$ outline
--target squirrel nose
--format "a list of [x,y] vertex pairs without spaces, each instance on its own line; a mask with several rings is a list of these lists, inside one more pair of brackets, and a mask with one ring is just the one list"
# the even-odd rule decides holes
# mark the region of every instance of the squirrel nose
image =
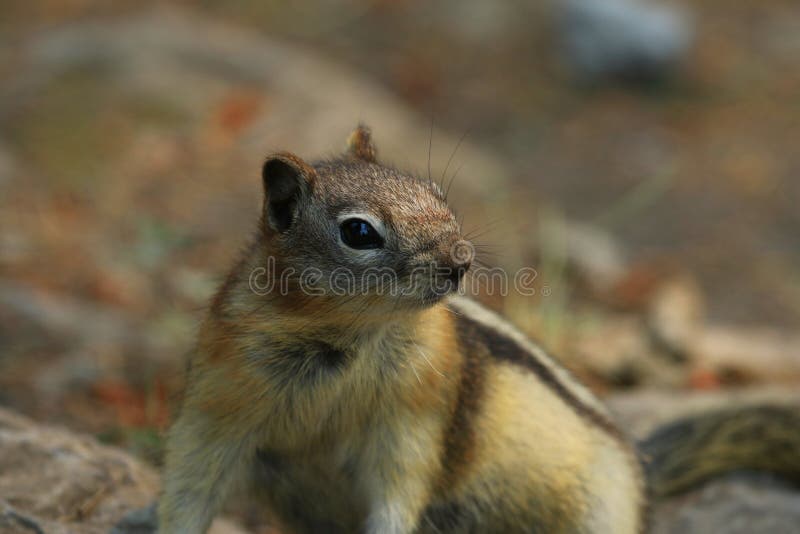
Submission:
[[468,270],[474,257],[475,253],[474,247],[471,242],[461,239],[459,239],[451,245],[449,253],[449,259],[452,266],[458,271],[462,271],[462,275]]
[[463,240],[458,240],[453,243],[448,252],[447,260],[443,264],[447,270],[446,275],[447,279],[453,284],[453,287],[457,288],[460,282],[470,267],[474,256],[474,248],[470,242]]

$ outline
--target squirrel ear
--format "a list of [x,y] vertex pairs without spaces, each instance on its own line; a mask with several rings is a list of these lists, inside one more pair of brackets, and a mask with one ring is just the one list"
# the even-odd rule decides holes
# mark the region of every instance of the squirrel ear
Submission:
[[347,142],[347,153],[352,157],[369,162],[376,162],[377,150],[371,139],[371,130],[363,124],[359,124],[355,130],[349,135]]
[[274,229],[280,232],[284,232],[290,228],[296,216],[299,200],[310,192],[316,174],[313,168],[298,157],[289,153],[281,153],[269,156],[262,167],[262,177],[265,194],[264,205],[266,222]]

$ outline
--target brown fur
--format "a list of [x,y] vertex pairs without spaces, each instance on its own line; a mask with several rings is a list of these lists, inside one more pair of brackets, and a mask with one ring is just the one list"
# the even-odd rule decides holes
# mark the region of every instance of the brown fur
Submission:
[[368,162],[376,163],[377,159],[377,151],[371,140],[371,130],[361,123],[350,135],[347,142],[348,150],[349,154],[358,159]]
[[[554,532],[633,533],[641,528],[641,478],[635,456],[598,401],[557,364],[495,315],[462,298],[432,293],[426,284],[443,276],[455,280],[469,264],[450,256],[452,245],[462,239],[461,230],[438,187],[376,163],[368,129],[360,126],[350,139],[346,157],[309,164],[288,153],[270,157],[264,165],[265,206],[255,238],[216,295],[198,337],[181,414],[170,431],[159,517],[162,533],[203,533],[231,489],[240,482],[251,481],[288,531],[395,533],[426,532]],[[348,295],[335,295],[332,275],[342,266],[359,276],[376,267],[390,270],[401,283],[426,282],[403,294],[382,294],[362,276]],[[370,221],[385,243],[378,249],[356,250],[342,242],[339,225],[350,218]],[[256,292],[251,284],[253,272],[273,264],[260,282],[277,283],[284,272],[320,271],[323,296],[305,291],[299,273],[289,278],[284,291]]]

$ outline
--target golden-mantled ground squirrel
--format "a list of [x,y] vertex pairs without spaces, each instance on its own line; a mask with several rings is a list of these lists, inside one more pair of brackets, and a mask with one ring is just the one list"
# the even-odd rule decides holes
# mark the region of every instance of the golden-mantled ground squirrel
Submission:
[[[191,362],[182,410],[169,435],[163,486],[158,512],[161,533],[203,533],[234,485],[253,480],[286,532],[391,534],[427,532],[513,533],[550,532],[627,534],[645,530],[646,481],[637,452],[616,427],[604,406],[562,367],[503,319],[454,292],[472,259],[463,252],[462,232],[439,187],[378,163],[368,129],[360,126],[351,136],[344,156],[311,164],[287,152],[269,157],[263,167],[264,203],[257,234],[212,301]],[[694,423],[670,429],[664,436],[670,450],[656,449],[653,465],[662,466],[659,487],[672,491],[688,483],[686,466],[707,446]],[[688,427],[697,437],[690,453],[681,444]],[[724,413],[711,423],[718,434],[730,419]],[[714,475],[721,467],[710,466],[700,477]],[[751,420],[755,432],[763,420],[757,416]],[[794,425],[800,418],[780,412]]]

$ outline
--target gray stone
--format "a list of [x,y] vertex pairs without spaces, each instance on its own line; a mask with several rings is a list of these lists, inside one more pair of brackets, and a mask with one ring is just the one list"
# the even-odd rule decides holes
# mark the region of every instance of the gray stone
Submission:
[[[4,409],[0,409],[0,533],[106,534],[119,523],[120,527],[114,530],[114,534],[140,534],[153,531],[154,515],[148,508],[156,498],[159,486],[158,477],[154,470],[120,450],[101,445],[91,437],[39,424]],[[243,534],[244,530],[221,518],[212,527],[211,534]]]
[[686,55],[692,40],[692,27],[687,13],[670,4],[641,0],[563,0],[557,3],[560,25],[560,32],[566,58],[572,68],[582,77],[593,78],[612,76],[622,76],[638,78],[657,78],[669,71]]
[[767,533],[774,534],[797,534],[800,530],[800,494],[767,477],[748,474],[728,477],[710,483],[699,489],[660,505],[653,517],[653,534],[717,533],[738,534]]

